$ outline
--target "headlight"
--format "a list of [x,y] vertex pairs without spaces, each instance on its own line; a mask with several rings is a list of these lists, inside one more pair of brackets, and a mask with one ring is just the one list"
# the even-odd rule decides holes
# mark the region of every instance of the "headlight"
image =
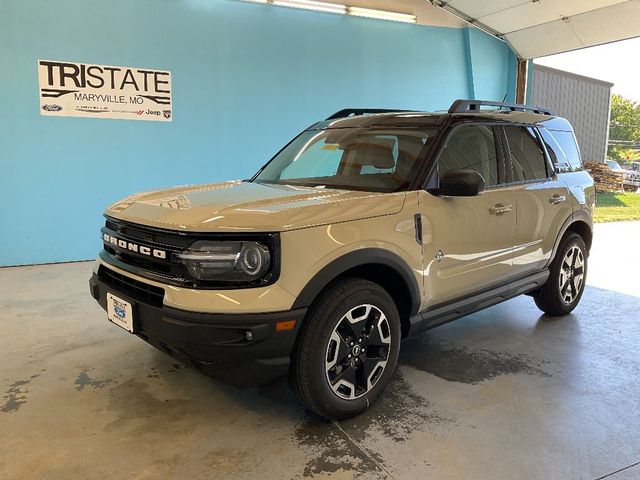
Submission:
[[177,255],[193,277],[199,280],[230,282],[238,283],[258,281],[269,272],[271,261],[271,255],[269,249],[260,242],[252,241],[196,241],[187,251]]

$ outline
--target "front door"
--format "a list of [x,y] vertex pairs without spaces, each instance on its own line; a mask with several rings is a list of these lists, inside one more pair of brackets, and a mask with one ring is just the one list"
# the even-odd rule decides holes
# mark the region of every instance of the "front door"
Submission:
[[473,168],[483,176],[486,189],[477,196],[465,197],[435,196],[423,190],[418,192],[420,212],[422,219],[424,268],[423,272],[427,306],[443,303],[506,282],[512,275],[512,263],[516,225],[514,189],[506,185],[505,165],[499,141],[499,129],[488,125],[471,124],[454,127],[437,157],[438,176],[450,170]]

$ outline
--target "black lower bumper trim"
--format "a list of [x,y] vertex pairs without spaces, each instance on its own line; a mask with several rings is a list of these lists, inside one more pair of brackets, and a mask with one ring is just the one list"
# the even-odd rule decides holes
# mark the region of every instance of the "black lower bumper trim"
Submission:
[[[89,281],[91,294],[106,311],[107,305],[107,292],[111,293],[132,304],[135,334],[158,349],[214,378],[236,386],[243,387],[268,383],[287,373],[290,354],[299,328],[307,308],[272,313],[242,314],[211,314],[186,311],[165,306],[155,306],[133,298],[107,284],[94,274]],[[276,321],[297,320],[294,330],[277,332],[275,328]]]

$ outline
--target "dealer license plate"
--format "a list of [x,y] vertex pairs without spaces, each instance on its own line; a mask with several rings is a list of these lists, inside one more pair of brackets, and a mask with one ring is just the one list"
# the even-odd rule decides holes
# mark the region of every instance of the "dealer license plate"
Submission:
[[107,293],[107,309],[108,319],[112,322],[133,334],[134,328],[133,315],[133,311],[131,303],[125,301],[114,295]]

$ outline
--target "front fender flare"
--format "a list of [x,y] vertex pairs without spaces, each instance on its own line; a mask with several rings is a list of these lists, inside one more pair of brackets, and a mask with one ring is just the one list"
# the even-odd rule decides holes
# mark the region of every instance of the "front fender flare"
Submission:
[[408,264],[398,255],[385,249],[375,248],[363,248],[346,254],[330,262],[314,275],[297,297],[291,309],[308,307],[325,287],[336,278],[353,268],[368,265],[381,265],[391,268],[401,277],[407,288],[411,300],[410,315],[416,314],[420,306],[420,290],[414,274]]

